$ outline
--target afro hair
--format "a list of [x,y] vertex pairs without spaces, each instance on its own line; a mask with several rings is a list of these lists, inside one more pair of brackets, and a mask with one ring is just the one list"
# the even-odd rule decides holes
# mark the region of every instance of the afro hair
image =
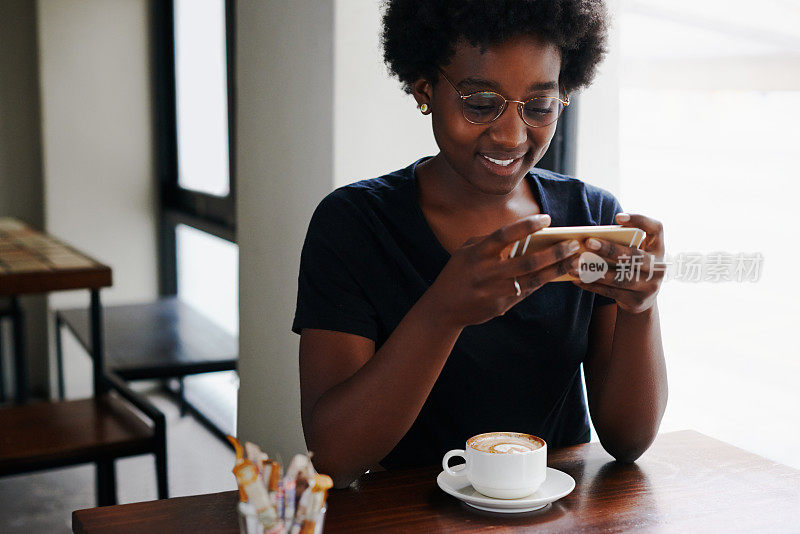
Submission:
[[401,81],[406,92],[410,94],[412,84],[420,77],[435,83],[438,79],[437,68],[448,63],[454,52],[457,42],[463,40],[484,50],[490,45],[499,44],[519,35],[535,35],[558,46],[562,57],[560,82],[568,93],[590,84],[606,51],[607,16],[603,0],[386,0],[384,4],[382,41],[385,61],[391,73]]

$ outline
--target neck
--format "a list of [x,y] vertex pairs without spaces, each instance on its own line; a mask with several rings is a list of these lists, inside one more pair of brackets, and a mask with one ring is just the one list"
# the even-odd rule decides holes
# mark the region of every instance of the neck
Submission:
[[509,211],[517,211],[534,196],[526,179],[522,179],[512,191],[504,194],[491,194],[480,190],[452,169],[441,153],[418,165],[416,169],[416,175],[421,204],[428,206],[447,213],[468,216],[477,214],[498,213]]

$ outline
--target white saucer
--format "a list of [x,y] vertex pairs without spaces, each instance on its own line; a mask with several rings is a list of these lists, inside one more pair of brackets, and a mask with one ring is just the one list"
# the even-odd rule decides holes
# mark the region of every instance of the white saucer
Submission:
[[[443,471],[437,476],[437,483],[442,490],[470,506],[485,511],[505,513],[518,513],[538,510],[570,493],[575,488],[575,481],[570,475],[555,469],[548,467],[545,480],[540,488],[529,496],[517,499],[500,499],[488,497],[477,492],[465,477],[454,477]],[[452,467],[456,472],[464,468],[464,464]]]

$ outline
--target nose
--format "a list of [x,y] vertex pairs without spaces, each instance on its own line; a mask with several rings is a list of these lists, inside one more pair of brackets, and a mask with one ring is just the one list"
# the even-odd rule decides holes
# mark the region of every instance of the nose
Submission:
[[519,104],[510,101],[501,116],[491,123],[490,134],[493,141],[499,146],[510,148],[514,148],[522,145],[527,142],[528,134],[528,125],[523,121],[518,109]]

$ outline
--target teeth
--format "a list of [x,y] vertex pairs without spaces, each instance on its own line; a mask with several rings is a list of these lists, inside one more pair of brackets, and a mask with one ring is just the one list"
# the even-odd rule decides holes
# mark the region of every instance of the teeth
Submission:
[[487,159],[493,163],[494,163],[501,166],[507,166],[511,164],[511,163],[515,161],[514,159],[504,160],[500,160],[491,158],[487,156],[483,156]]

